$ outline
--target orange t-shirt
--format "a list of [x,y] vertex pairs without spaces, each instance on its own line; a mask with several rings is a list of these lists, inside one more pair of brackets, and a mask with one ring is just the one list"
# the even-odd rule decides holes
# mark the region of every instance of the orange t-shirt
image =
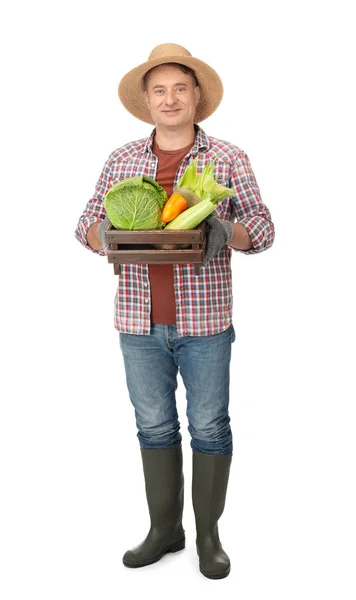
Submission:
[[[176,310],[174,290],[174,280],[173,265],[157,264],[149,264],[149,273],[151,289],[151,322],[157,324],[176,324]],[[193,143],[181,149],[172,151],[162,150],[158,147],[154,138],[153,149],[153,153],[158,157],[158,166],[156,176],[156,181],[163,187],[166,192],[168,197],[173,193],[173,187],[174,179],[180,163],[183,158],[192,147]]]

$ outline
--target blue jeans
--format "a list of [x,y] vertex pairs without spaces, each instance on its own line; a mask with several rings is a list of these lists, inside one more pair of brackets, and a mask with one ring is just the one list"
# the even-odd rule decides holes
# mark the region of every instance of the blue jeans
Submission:
[[232,436],[228,409],[229,399],[231,345],[235,338],[233,325],[221,333],[209,336],[192,336],[178,337],[175,325],[164,325],[156,324],[151,326],[151,335],[137,335],[120,333],[120,344],[124,360],[127,385],[130,399],[134,407],[140,447],[157,449],[178,447],[181,443],[180,423],[178,417],[175,394],[177,387],[177,375],[179,369],[186,391],[188,428],[191,438],[191,446],[194,451],[213,454],[232,454]]

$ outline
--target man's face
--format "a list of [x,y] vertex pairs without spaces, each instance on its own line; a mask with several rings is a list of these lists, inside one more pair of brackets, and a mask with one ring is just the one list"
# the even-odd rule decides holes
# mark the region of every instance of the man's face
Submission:
[[191,75],[182,71],[179,67],[165,65],[161,65],[153,69],[148,78],[145,94],[145,98],[153,120],[156,126],[178,128],[194,123],[194,118],[199,98],[199,87],[195,86]]

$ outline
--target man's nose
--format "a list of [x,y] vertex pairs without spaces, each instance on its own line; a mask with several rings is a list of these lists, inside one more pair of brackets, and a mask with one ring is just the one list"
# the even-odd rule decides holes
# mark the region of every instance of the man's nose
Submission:
[[174,91],[167,91],[166,94],[165,100],[167,105],[171,105],[175,103],[175,99],[176,100]]

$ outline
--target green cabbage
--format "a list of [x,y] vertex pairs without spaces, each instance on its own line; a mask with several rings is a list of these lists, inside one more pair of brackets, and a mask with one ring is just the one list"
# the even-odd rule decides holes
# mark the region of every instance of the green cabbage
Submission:
[[161,218],[162,209],[167,199],[166,191],[154,180],[146,176],[139,176],[125,179],[114,185],[108,192],[104,198],[104,206],[108,217],[113,226],[117,229],[136,230],[161,229],[163,225]]

